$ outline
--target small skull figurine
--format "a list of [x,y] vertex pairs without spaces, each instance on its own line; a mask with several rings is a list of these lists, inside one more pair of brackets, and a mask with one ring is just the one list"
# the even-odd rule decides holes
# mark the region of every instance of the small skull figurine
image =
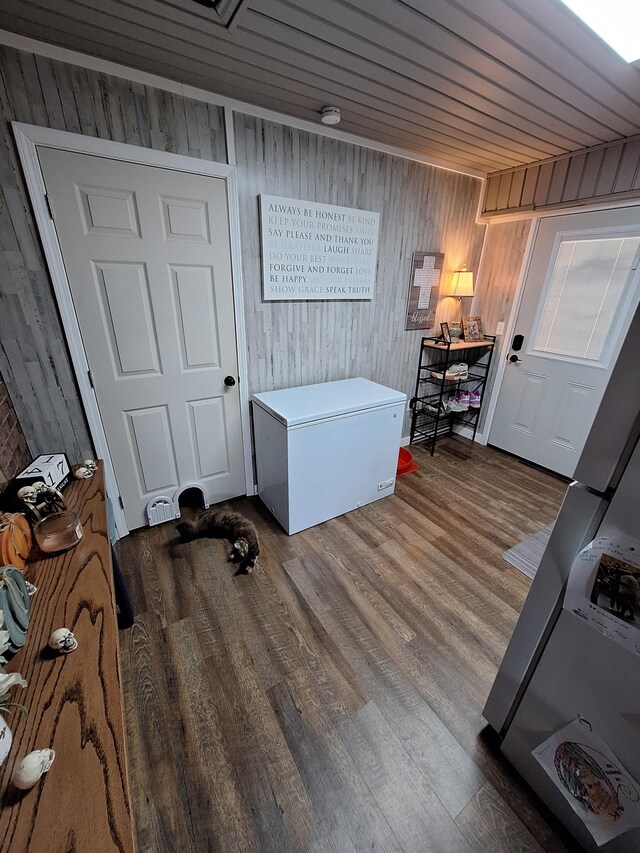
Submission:
[[98,465],[96,461],[91,459],[87,459],[83,461],[82,465],[94,474],[98,470]]
[[83,465],[75,469],[74,476],[78,479],[87,479],[92,477],[94,473],[90,469]]
[[55,758],[55,751],[52,749],[44,749],[31,752],[16,767],[13,773],[12,778],[13,784],[18,788],[22,790],[26,790],[34,786],[39,780],[50,768]]
[[30,503],[35,503],[37,499],[37,494],[36,490],[33,485],[28,485],[20,488],[17,494],[18,498],[23,501]]
[[52,649],[61,653],[66,654],[72,652],[79,646],[73,634],[68,628],[62,628],[53,631],[49,639],[48,645]]

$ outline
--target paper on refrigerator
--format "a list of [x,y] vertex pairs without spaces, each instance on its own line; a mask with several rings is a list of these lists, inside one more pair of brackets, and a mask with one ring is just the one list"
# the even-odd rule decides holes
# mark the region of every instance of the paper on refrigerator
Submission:
[[607,537],[599,537],[583,549],[577,556],[570,571],[563,607],[587,623],[604,636],[620,644],[636,655],[640,656],[640,543],[629,540],[623,542]]
[[602,845],[621,834],[640,827],[640,787],[603,740],[582,720],[574,720],[554,734],[534,750],[532,754],[575,812],[580,818],[598,846]]

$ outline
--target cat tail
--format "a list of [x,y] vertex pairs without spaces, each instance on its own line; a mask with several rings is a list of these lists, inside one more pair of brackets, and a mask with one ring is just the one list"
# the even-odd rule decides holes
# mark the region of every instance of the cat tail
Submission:
[[259,554],[259,545],[257,539],[250,543],[249,547],[248,556],[248,564],[253,567]]

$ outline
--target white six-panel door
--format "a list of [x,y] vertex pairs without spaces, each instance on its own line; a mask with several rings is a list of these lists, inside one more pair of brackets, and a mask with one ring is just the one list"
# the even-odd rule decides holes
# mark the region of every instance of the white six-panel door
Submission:
[[195,481],[203,485],[210,504],[245,492],[245,483],[240,418],[226,182],[221,179],[42,147],[38,151],[71,290],[129,529],[146,525],[146,505],[152,497],[163,494],[171,496],[177,487]]
[[514,333],[522,337],[521,348],[513,337],[489,438],[491,444],[564,475],[572,476],[639,297],[640,207],[548,217],[542,220],[536,236]]

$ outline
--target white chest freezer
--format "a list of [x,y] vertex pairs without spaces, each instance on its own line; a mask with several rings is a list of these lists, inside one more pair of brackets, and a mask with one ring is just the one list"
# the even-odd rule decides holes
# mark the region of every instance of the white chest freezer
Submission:
[[393,493],[406,399],[405,394],[362,378],[355,378],[261,393],[253,395],[253,414],[259,497],[290,535]]

